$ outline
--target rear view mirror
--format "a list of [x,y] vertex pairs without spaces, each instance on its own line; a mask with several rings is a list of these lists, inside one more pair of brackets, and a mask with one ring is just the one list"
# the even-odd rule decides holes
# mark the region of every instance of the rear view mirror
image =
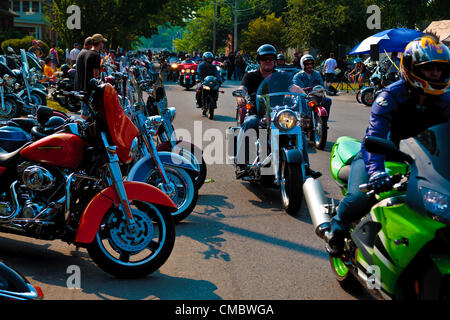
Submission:
[[241,89],[239,89],[232,92],[233,97],[238,97],[242,98],[246,96],[245,91]]

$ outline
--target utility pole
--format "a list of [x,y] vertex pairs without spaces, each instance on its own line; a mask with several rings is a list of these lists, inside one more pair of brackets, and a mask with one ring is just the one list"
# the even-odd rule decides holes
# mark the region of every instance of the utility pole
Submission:
[[237,10],[238,0],[235,0],[235,5],[234,7],[235,11],[234,16],[234,50],[235,52],[238,48],[238,44],[237,29]]
[[213,26],[213,54],[216,54],[216,0],[214,0],[214,9]]

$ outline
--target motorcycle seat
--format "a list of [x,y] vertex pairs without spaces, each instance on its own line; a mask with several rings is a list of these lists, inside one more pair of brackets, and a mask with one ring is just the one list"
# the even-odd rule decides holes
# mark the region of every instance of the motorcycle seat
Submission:
[[25,144],[25,145],[14,151],[9,153],[3,150],[4,149],[0,150],[0,167],[6,167],[20,158],[20,151],[26,146],[30,144],[30,143]]
[[338,178],[342,181],[346,183],[348,182],[351,166],[352,165],[347,165],[343,167],[342,167],[340,171],[339,170]]

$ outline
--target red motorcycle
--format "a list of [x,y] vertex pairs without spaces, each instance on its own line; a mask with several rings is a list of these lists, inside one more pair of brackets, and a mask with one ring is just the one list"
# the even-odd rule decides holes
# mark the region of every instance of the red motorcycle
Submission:
[[179,75],[179,85],[187,89],[188,90],[193,87],[196,83],[195,79],[195,75],[198,67],[198,64],[194,63],[183,62],[178,65]]
[[127,163],[132,160],[137,147],[138,130],[122,110],[116,90],[109,84],[99,86],[95,85],[92,94],[72,94],[89,106],[92,116],[88,122],[75,122],[69,119],[62,125],[59,131],[35,142],[30,142],[12,153],[0,153],[0,231],[46,240],[59,239],[80,247],[85,247],[96,264],[105,271],[118,277],[131,278],[141,277],[153,272],[166,262],[173,248],[175,237],[175,227],[170,213],[178,210],[170,198],[160,190],[147,184],[135,182],[124,182],[119,163]]
[[326,144],[328,127],[327,123],[328,119],[328,113],[324,106],[325,90],[323,86],[318,85],[316,86],[304,89],[307,94],[307,108],[302,113],[301,125],[303,130],[309,137],[310,141],[314,142],[315,147],[320,150],[323,150]]

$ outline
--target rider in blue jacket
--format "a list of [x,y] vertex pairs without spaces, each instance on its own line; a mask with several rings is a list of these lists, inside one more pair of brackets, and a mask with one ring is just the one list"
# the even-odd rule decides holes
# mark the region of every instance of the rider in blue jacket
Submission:
[[[372,106],[369,123],[364,140],[368,135],[391,140],[398,146],[401,140],[415,136],[432,126],[450,121],[450,92],[446,91],[449,85],[450,57],[450,52],[447,46],[431,35],[426,35],[409,43],[405,49],[400,62],[401,74],[402,79],[385,88],[377,97]],[[360,219],[368,213],[375,200],[373,196],[369,197],[363,192],[359,190],[359,185],[369,182],[376,193],[389,191],[392,187],[392,183],[388,174],[385,170],[385,156],[370,153],[365,149],[363,140],[361,152],[353,160],[349,177],[348,190],[347,196],[340,203],[336,214],[331,221],[331,230],[327,234],[327,250],[332,255],[338,255],[342,252],[344,240],[352,223]]]

